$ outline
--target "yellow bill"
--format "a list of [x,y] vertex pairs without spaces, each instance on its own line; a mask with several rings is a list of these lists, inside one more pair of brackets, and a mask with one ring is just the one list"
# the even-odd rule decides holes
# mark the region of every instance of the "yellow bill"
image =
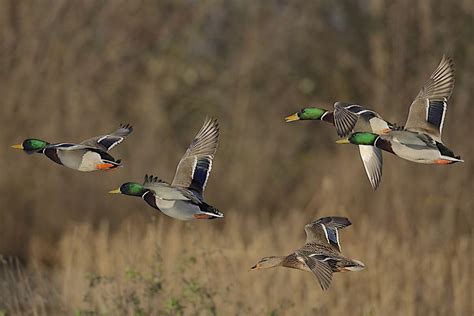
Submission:
[[114,194],[120,194],[121,193],[120,188],[117,188],[117,189],[110,191],[107,193]]
[[17,145],[12,145],[11,148],[18,149],[19,149],[23,150],[24,148],[22,144],[15,144]]
[[285,121],[287,122],[291,122],[299,120],[298,114],[296,113],[294,114],[293,114],[289,116],[285,117]]
[[345,139],[341,139],[336,141],[337,144],[349,144],[350,142],[347,138]]

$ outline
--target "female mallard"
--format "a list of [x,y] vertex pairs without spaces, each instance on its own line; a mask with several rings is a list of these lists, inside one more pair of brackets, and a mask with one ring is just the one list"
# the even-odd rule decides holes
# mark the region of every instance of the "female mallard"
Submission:
[[[341,102],[334,103],[334,111],[332,112],[324,109],[312,107],[304,108],[298,112],[285,118],[286,122],[291,122],[301,120],[321,120],[330,123],[334,125],[339,136],[341,137],[349,135],[352,131],[357,132],[368,132],[380,134],[386,133],[395,128],[395,125],[383,119],[379,114],[374,111],[367,109],[360,105]],[[359,149],[360,155],[368,178],[373,188],[377,189],[379,183],[382,175],[382,169],[379,167],[382,163],[382,154],[379,148],[372,146],[359,145]]]
[[305,245],[287,256],[275,256],[262,258],[251,270],[264,269],[279,266],[307,271],[311,271],[316,277],[322,289],[325,290],[329,288],[332,278],[332,273],[336,272],[353,271],[359,271],[365,269],[365,265],[361,262],[357,260],[347,258],[340,253],[341,249],[339,241],[339,230],[352,224],[347,218],[341,217],[323,217],[305,226],[305,231],[307,236]]
[[401,158],[418,163],[431,164],[450,164],[463,161],[442,143],[441,138],[442,130],[447,108],[447,102],[451,94],[454,87],[454,64],[451,58],[444,56],[437,68],[422,88],[410,107],[409,115],[406,123],[403,129],[393,130],[383,135],[377,135],[377,133],[357,132],[352,134],[349,138],[338,141],[337,142],[342,144],[349,143],[360,145],[370,145],[392,153]]
[[85,140],[79,144],[69,143],[59,143],[51,144],[43,140],[31,138],[27,139],[21,144],[11,146],[12,148],[24,150],[27,154],[40,153],[45,154],[48,158],[57,163],[69,168],[80,171],[87,172],[99,170],[109,170],[121,166],[121,160],[116,160],[107,152],[123,141],[133,130],[131,125],[122,125],[114,132],[110,134],[95,137]]
[[128,182],[123,184],[117,189],[109,192],[141,197],[151,206],[169,216],[181,220],[204,219],[220,218],[224,216],[219,210],[204,202],[203,194],[212,166],[212,162],[218,145],[219,129],[217,120],[213,119],[207,119],[201,129],[197,134],[178,164],[174,179],[170,185],[154,176],[146,176],[143,184]]

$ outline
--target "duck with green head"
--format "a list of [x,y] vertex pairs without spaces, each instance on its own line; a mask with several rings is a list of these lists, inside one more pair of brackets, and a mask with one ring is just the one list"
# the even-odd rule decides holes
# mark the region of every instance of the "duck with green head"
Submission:
[[[365,132],[371,132],[381,134],[386,133],[396,127],[393,124],[383,119],[379,114],[360,105],[342,102],[334,102],[334,111],[330,111],[320,108],[311,107],[305,108],[298,112],[285,118],[286,122],[291,122],[301,120],[321,120],[330,123],[335,126],[337,134],[342,137],[349,135],[352,131]],[[359,152],[362,159],[367,176],[373,188],[377,189],[379,183],[381,178],[381,169],[376,167],[381,163],[382,155],[379,149],[375,147],[365,146],[359,146]]]
[[343,144],[351,144],[369,146],[373,146],[407,160],[418,163],[429,164],[438,164],[445,165],[463,161],[448,148],[428,135],[414,132],[408,132],[404,129],[399,131],[392,131],[386,135],[379,135],[372,133],[367,133],[359,132],[351,134],[348,138],[336,141],[336,143]]
[[279,266],[313,272],[323,290],[328,290],[332,279],[333,272],[358,271],[365,269],[365,265],[360,261],[348,258],[341,254],[341,250],[339,238],[339,230],[352,224],[347,218],[341,217],[323,217],[305,226],[305,231],[307,236],[305,244],[297,250],[286,256],[271,256],[260,259],[258,263],[250,269],[255,270],[266,269]]
[[300,120],[320,120],[325,121],[329,123],[334,123],[332,112],[330,112],[327,110],[321,108],[313,107],[306,107],[295,113],[291,115],[286,117],[285,120],[287,122],[292,122]]
[[[404,127],[391,130],[383,134],[364,132],[358,132],[351,134],[348,138],[337,141],[339,143],[345,144],[349,143],[361,146],[371,146],[394,154],[399,157],[416,163],[445,165],[463,161],[460,157],[456,155],[442,143],[441,136],[447,108],[447,102],[451,94],[454,87],[454,64],[451,58],[444,56],[436,69],[422,88],[410,107],[408,118]],[[380,171],[382,167],[381,159],[379,164],[374,167]]]
[[124,183],[117,189],[110,191],[109,193],[128,195],[142,198],[152,207],[171,217],[181,220],[206,219],[222,218],[223,214],[216,208],[206,203],[203,197],[204,190],[211,171],[214,156],[217,149],[219,132],[217,120],[213,119],[207,119],[199,132],[191,143],[186,152],[178,164],[174,179],[171,184],[165,182],[153,176],[145,176],[143,184],[131,182]]
[[59,164],[72,169],[85,172],[100,170],[111,170],[121,165],[121,160],[116,160],[107,152],[123,141],[133,130],[132,126],[128,125],[122,125],[115,132],[105,135],[94,137],[86,140],[78,144],[70,143],[57,143],[51,144],[41,139],[31,138],[25,140],[20,144],[10,146],[13,148],[22,150],[28,154],[40,153],[45,155],[53,161]]

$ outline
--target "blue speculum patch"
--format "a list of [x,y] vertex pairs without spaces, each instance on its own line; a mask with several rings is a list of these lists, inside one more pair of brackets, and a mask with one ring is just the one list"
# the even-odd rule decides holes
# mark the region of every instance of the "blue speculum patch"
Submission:
[[442,101],[431,101],[428,110],[427,121],[430,123],[434,125],[438,128],[440,128],[442,123],[444,111],[445,105],[446,107],[446,102]]
[[202,159],[197,162],[194,173],[192,181],[190,188],[198,191],[202,191],[202,189],[206,181],[210,164],[210,160],[206,159]]

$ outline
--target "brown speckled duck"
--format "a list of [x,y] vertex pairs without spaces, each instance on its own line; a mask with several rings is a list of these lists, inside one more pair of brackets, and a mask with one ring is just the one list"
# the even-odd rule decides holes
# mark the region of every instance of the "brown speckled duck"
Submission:
[[339,240],[339,230],[352,224],[347,218],[341,217],[323,217],[305,226],[305,231],[307,236],[306,243],[301,248],[286,256],[274,256],[262,258],[251,270],[256,270],[270,268],[280,266],[312,272],[316,277],[322,289],[326,291],[329,287],[332,279],[332,273],[336,272],[353,271],[359,271],[365,269],[365,265],[360,261],[348,258],[342,255]]

